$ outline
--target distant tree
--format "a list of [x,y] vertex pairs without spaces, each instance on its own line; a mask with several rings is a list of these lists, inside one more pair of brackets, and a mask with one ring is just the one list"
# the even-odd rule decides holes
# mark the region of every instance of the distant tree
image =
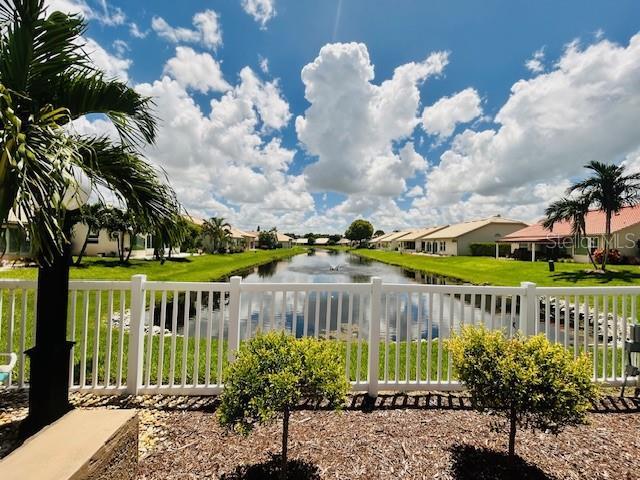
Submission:
[[184,238],[180,246],[181,251],[187,252],[191,252],[202,248],[202,227],[187,219],[187,218],[181,217],[180,224],[184,232]]
[[613,215],[619,212],[624,207],[638,204],[640,197],[640,173],[626,174],[625,166],[619,166],[593,161],[584,166],[592,172],[590,177],[573,185],[567,190],[568,194],[578,192],[589,205],[594,205],[605,213],[605,237],[604,254],[602,258],[601,269],[605,271],[611,246],[611,222]]
[[258,239],[258,247],[262,249],[266,249],[268,250],[277,248],[278,244],[277,236],[277,232],[275,228],[268,231],[264,230],[259,232]]
[[283,418],[281,467],[280,478],[287,478],[288,440],[289,421],[292,411],[303,398],[316,402],[324,401],[327,407],[338,409],[343,406],[348,389],[340,347],[337,343],[311,338],[298,339],[283,332],[272,332],[242,343],[235,361],[228,366],[224,375],[224,389],[217,412],[220,424],[241,434],[248,435],[256,425],[271,422],[279,418]]
[[373,237],[374,238],[384,235],[386,233],[383,230],[379,229],[374,232]]
[[220,251],[225,247],[229,237],[229,232],[230,224],[221,217],[213,217],[204,222],[202,228],[202,234],[203,238],[209,240],[211,243],[211,252],[215,253]]
[[[551,204],[545,211],[546,218],[543,222],[544,227],[551,230],[557,222],[565,221],[571,224],[575,243],[579,245],[582,238],[586,238],[586,216],[589,210],[589,199],[583,196],[576,198],[564,198]],[[597,267],[590,248],[587,248],[589,259],[595,270]]]
[[350,240],[359,242],[361,244],[368,240],[372,237],[373,233],[373,227],[370,222],[363,219],[354,220],[345,233],[345,237]]
[[80,251],[75,262],[76,267],[80,265],[86,251],[90,235],[94,231],[99,231],[102,227],[103,222],[104,206],[102,203],[94,203],[96,204],[86,205],[79,209],[79,216],[78,221],[87,226],[87,231]]
[[307,244],[310,245],[315,245],[315,243],[316,235],[312,233],[308,233],[304,235],[304,238],[307,238],[308,242]]
[[118,257],[121,263],[124,263],[125,259],[125,252],[126,248],[125,244],[125,240],[129,235],[129,245],[132,246],[133,239],[130,234],[132,230],[132,216],[128,215],[126,211],[116,207],[108,207],[104,209],[102,218],[103,222],[102,226],[106,229],[111,238],[116,239]]
[[[510,339],[505,337],[502,331],[489,331],[482,327],[463,327],[461,334],[453,337],[448,343],[457,376],[472,396],[475,408],[506,420],[506,428],[509,433],[509,456],[515,455],[516,431],[518,427],[528,427],[542,432],[559,433],[564,427],[584,423],[587,412],[598,395],[597,387],[591,380],[591,361],[587,354],[582,354],[574,359],[573,353],[560,344],[551,342],[542,335],[525,338],[518,336]],[[497,431],[504,430],[505,424],[496,422],[491,426]]]
[[333,234],[335,235],[330,235],[328,238],[328,244],[331,245],[335,245],[341,240],[342,236],[341,235],[337,235]]
[[162,229],[156,229],[152,231],[152,242],[154,253],[154,258],[164,263],[165,250],[168,250],[167,257],[171,258],[173,252],[176,246],[180,246],[185,243],[185,239],[190,233],[190,227],[195,225],[191,222],[185,219],[184,215],[178,212],[175,216],[179,217],[175,219],[176,231],[173,236],[168,236]]

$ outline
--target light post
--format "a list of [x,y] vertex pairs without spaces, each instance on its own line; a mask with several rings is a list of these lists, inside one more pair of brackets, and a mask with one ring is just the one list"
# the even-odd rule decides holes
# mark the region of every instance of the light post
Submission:
[[60,253],[48,262],[40,261],[38,277],[35,346],[25,352],[31,360],[29,400],[29,415],[21,425],[21,434],[25,438],[58,419],[72,409],[68,396],[69,388],[69,369],[70,355],[74,342],[67,340],[67,316],[69,281],[69,271],[71,260],[71,237],[74,215],[68,214],[79,209],[87,202],[91,191],[90,181],[79,168],[74,168],[70,175],[70,182],[63,198],[63,205],[66,210],[63,229],[66,237]]

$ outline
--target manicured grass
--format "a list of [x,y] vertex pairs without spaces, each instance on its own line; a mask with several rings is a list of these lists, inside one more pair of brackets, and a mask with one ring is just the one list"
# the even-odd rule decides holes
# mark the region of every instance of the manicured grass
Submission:
[[[226,254],[206,255],[181,258],[169,259],[163,264],[155,260],[140,260],[132,259],[129,264],[121,264],[117,259],[89,258],[83,259],[82,265],[78,267],[72,266],[70,274],[72,279],[99,280],[129,280],[133,274],[147,274],[148,280],[161,281],[216,281],[221,280],[230,275],[252,267],[306,252],[306,248],[296,247],[290,249],[262,250],[233,254]],[[0,278],[25,279],[37,279],[37,268],[19,268],[0,271]]]
[[540,286],[619,286],[640,285],[640,266],[609,266],[607,274],[595,274],[587,273],[590,267],[588,264],[556,262],[556,272],[549,272],[547,262],[530,262],[467,256],[439,257],[366,249],[357,249],[350,252],[360,256],[409,269],[445,276],[479,285],[484,284],[507,286],[517,286],[524,281],[533,282]]

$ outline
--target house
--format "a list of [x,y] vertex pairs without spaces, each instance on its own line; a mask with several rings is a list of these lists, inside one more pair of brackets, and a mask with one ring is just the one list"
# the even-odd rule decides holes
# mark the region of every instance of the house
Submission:
[[[557,258],[561,256],[570,256],[575,262],[589,263],[588,250],[594,251],[604,245],[606,224],[606,217],[604,212],[600,210],[590,210],[585,217],[586,236],[576,243],[570,222],[557,222],[551,230],[544,228],[541,222],[523,228],[503,237],[499,242],[510,244],[512,255],[534,261],[536,258],[545,257]],[[640,205],[623,208],[611,218],[611,227],[612,239],[611,248],[619,250],[620,254],[628,257],[639,256],[640,224]]]
[[14,215],[10,210],[8,218],[0,234],[0,253],[3,259],[12,260],[23,257],[28,257],[31,253],[31,245],[27,233],[18,217]]
[[349,239],[345,238],[341,238],[337,243],[337,245],[342,246],[349,246],[351,245],[351,241]]
[[278,232],[276,232],[277,238],[277,240],[279,248],[292,248],[294,239],[282,233]]
[[444,226],[440,226],[420,229],[414,230],[399,239],[399,250],[411,252],[422,252],[426,251],[426,245],[429,242],[423,239],[431,234],[447,227],[446,225]]
[[[89,256],[95,256],[114,257],[118,255],[118,243],[117,234],[112,234],[106,229],[93,230],[88,233],[88,226],[83,223],[79,223],[73,226],[72,235],[72,255],[79,255],[86,239],[87,244],[85,250],[84,255]],[[129,233],[125,233],[120,240],[124,245],[124,251],[127,252],[131,249],[131,258],[140,258],[151,257],[154,253],[153,236],[150,234],[141,234],[133,236],[133,242]]]
[[299,246],[308,245],[308,238],[298,238],[294,240],[293,239],[293,244]]
[[399,240],[403,237],[412,232],[408,230],[403,231],[398,231],[389,233],[372,239],[369,243],[375,247],[373,248],[378,248],[392,250],[397,250],[399,247]]
[[232,227],[226,227],[225,230],[229,233],[228,240],[228,247],[232,250],[251,250],[256,248],[258,241],[258,232],[248,232]]
[[325,237],[321,237],[315,239],[314,245],[320,246],[324,246],[328,245],[329,241],[329,238]]
[[527,226],[527,224],[521,221],[504,218],[500,216],[494,216],[489,218],[453,224],[419,238],[423,244],[423,251],[429,253],[454,256],[471,254],[471,243],[494,243],[506,236]]

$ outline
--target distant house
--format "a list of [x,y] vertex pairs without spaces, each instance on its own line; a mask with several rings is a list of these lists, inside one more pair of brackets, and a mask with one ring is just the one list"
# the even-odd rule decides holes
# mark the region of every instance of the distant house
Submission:
[[[570,256],[577,262],[588,262],[588,250],[594,251],[604,245],[606,223],[605,212],[598,210],[590,210],[585,218],[586,236],[576,244],[572,231],[572,225],[568,222],[557,222],[551,230],[544,228],[541,222],[523,228],[505,236],[498,242],[510,244],[512,254],[519,250],[521,258],[526,258],[535,261],[536,257],[547,257]],[[614,215],[611,222],[612,242],[611,247],[620,251],[621,255],[631,257],[640,256],[640,205],[621,209],[619,213]]]
[[304,245],[308,245],[308,238],[298,238],[294,240],[293,239],[293,244],[296,245],[300,246]]
[[448,226],[439,226],[437,227],[433,227],[414,230],[403,236],[398,239],[399,243],[399,250],[411,252],[422,252],[426,251],[426,245],[429,241],[425,238],[432,234],[447,227]]
[[409,229],[404,231],[399,231],[388,233],[370,240],[369,244],[377,248],[392,250],[398,250],[400,243],[400,239],[411,232]]
[[3,258],[9,260],[13,260],[17,258],[28,257],[31,253],[31,244],[23,225],[17,217],[10,210],[7,222],[3,227],[0,239],[0,254],[4,253]]
[[229,237],[228,246],[232,249],[252,250],[256,248],[258,240],[258,232],[249,232],[245,231],[232,227],[228,227],[224,229],[229,233]]
[[424,252],[443,255],[471,255],[470,245],[474,243],[494,243],[507,236],[527,226],[525,222],[505,218],[498,216],[483,219],[453,224],[421,237]]
[[320,246],[324,246],[328,245],[329,241],[329,238],[323,237],[319,237],[321,238],[316,238],[314,244]]
[[342,246],[347,246],[351,245],[351,241],[349,239],[345,238],[341,238],[337,243],[337,245]]
[[286,235],[279,232],[275,232],[277,233],[277,241],[279,245],[280,248],[292,248],[294,239]]

